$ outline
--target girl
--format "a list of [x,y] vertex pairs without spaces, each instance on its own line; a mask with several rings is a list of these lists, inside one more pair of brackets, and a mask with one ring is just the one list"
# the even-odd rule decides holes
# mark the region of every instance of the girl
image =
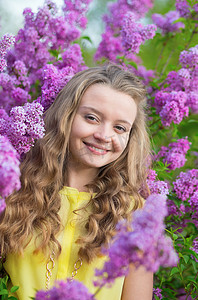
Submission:
[[[45,114],[46,134],[44,138],[37,141],[21,165],[21,189],[7,199],[7,207],[0,226],[1,248],[1,254],[6,255],[6,261],[4,266],[10,277],[13,285],[18,285],[17,297],[21,300],[26,300],[35,295],[35,290],[51,288],[56,280],[72,278],[82,281],[93,294],[97,289],[92,282],[94,278],[94,269],[102,267],[106,258],[101,253],[101,247],[108,247],[109,243],[114,235],[117,222],[122,219],[130,219],[131,211],[142,207],[143,201],[139,194],[141,187],[146,185],[146,165],[149,153],[149,140],[145,126],[144,107],[145,91],[142,85],[135,76],[115,65],[103,67],[96,67],[85,70],[75,75],[59,94],[56,100]],[[111,288],[103,288],[97,295],[98,300],[112,299],[117,300],[152,300],[152,274],[145,271],[143,267],[136,270],[132,265],[127,278],[119,278]]]

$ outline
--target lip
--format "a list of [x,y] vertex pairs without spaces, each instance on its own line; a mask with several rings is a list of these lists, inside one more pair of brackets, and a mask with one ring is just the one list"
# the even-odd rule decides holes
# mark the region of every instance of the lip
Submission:
[[[95,144],[84,142],[83,142],[86,146],[93,154],[100,155],[106,155],[104,154],[108,153],[109,150],[103,147],[99,146]],[[101,150],[103,151],[96,151],[98,150],[93,148],[97,148]]]

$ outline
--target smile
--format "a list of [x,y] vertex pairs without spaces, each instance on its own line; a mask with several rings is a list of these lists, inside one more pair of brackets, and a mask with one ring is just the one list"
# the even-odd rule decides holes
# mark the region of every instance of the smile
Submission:
[[106,154],[109,150],[103,148],[99,148],[91,144],[83,142],[91,152],[98,155],[102,155]]

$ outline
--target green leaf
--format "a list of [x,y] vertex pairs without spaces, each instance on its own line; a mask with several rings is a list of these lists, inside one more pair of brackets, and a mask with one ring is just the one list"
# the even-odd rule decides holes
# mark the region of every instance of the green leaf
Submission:
[[173,274],[179,273],[179,269],[177,267],[173,267],[170,273],[170,276],[175,275]]
[[13,286],[10,291],[11,293],[15,293],[19,288],[19,286]]
[[186,264],[187,264],[190,258],[189,256],[185,255],[182,256]]
[[129,62],[126,64],[133,66],[136,70],[138,68],[136,63],[132,61],[133,62]]
[[81,38],[82,40],[86,40],[89,41],[93,46],[93,42],[89,36],[82,36]]
[[13,296],[9,296],[8,299],[11,300],[19,300],[17,298]]
[[8,295],[9,293],[7,289],[3,289],[0,291],[0,295]]
[[172,237],[175,241],[176,239],[177,241],[178,237],[176,234],[172,233]]

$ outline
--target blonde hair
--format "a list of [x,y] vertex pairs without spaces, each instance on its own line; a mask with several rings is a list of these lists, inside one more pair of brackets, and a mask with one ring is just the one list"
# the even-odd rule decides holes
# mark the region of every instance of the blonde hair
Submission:
[[59,213],[61,202],[59,193],[65,181],[68,153],[68,144],[72,123],[83,95],[90,86],[98,83],[107,85],[116,90],[131,96],[137,104],[137,114],[127,146],[119,158],[115,161],[100,168],[97,178],[87,186],[90,192],[95,192],[96,196],[90,199],[91,212],[85,225],[86,235],[76,240],[80,247],[79,255],[88,262],[92,261],[96,256],[100,254],[102,245],[107,246],[110,240],[115,233],[115,228],[118,221],[122,219],[130,219],[130,211],[131,197],[133,197],[134,205],[133,210],[143,206],[142,199],[139,194],[141,187],[146,185],[147,162],[150,151],[150,144],[148,134],[146,129],[144,108],[145,104],[145,89],[139,80],[132,74],[115,65],[89,68],[76,74],[61,91],[45,115],[46,135],[35,143],[35,145],[29,152],[21,165],[21,189],[6,199],[7,207],[0,226],[1,254],[12,252],[22,253],[24,249],[37,232],[35,253],[53,248],[57,257],[61,253],[61,247],[56,237],[62,228]]

